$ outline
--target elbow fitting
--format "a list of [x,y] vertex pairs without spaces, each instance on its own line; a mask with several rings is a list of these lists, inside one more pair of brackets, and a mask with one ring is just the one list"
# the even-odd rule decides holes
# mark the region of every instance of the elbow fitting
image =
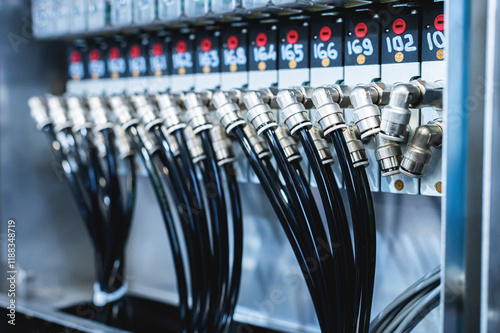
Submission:
[[46,99],[48,107],[49,115],[53,122],[54,126],[54,130],[57,132],[61,131],[65,129],[71,128],[72,124],[70,120],[68,119],[63,99],[58,96],[48,95]]
[[205,155],[200,137],[196,136],[196,135],[191,127],[187,126],[184,130],[185,140],[186,138],[186,144],[191,155],[192,160],[195,164],[205,159],[206,157]]
[[216,115],[222,125],[226,131],[227,134],[231,134],[234,128],[245,125],[245,121],[240,114],[240,109],[238,105],[234,103],[235,97],[232,92],[226,92],[218,91],[213,94],[212,98],[212,102],[216,109]]
[[84,128],[88,129],[92,127],[92,123],[87,119],[87,110],[83,100],[79,97],[75,96],[66,97],[66,102],[68,109],[68,115],[71,120],[73,124],[73,131],[77,132],[78,131]]
[[325,134],[326,135],[338,129],[343,129],[347,127],[345,123],[344,116],[339,104],[335,102],[338,98],[338,92],[336,89],[328,87],[321,87],[315,89],[312,95],[312,99],[316,109],[315,113],[317,122]]
[[281,146],[283,150],[289,163],[295,160],[300,160],[302,159],[295,140],[291,135],[287,127],[281,124],[276,130],[276,134],[279,140]]
[[114,128],[115,138],[115,143],[120,158],[123,159],[134,155],[136,153],[135,152],[130,141],[126,134],[124,129],[120,126],[115,124]]
[[208,109],[204,99],[205,95],[200,96],[194,92],[188,92],[183,94],[183,102],[185,107],[187,111],[185,113],[188,125],[193,129],[194,135],[204,130],[210,130],[213,126],[209,120],[208,113]]
[[369,164],[364,145],[361,140],[359,132],[357,126],[353,125],[349,125],[343,132],[351,158],[354,167],[366,166]]
[[131,107],[128,101],[125,96],[118,95],[108,97],[108,102],[110,106],[115,117],[121,126],[126,130],[132,126],[139,124],[139,120],[135,116]]
[[213,127],[210,132],[217,161],[218,165],[222,166],[226,164],[234,162],[235,159],[231,141],[228,137],[225,130],[223,126],[218,125]]
[[264,131],[268,129],[276,129],[278,125],[273,116],[270,106],[263,99],[264,93],[259,91],[251,91],[244,94],[244,103],[247,109],[247,120],[255,129],[258,135],[259,135]]
[[177,130],[185,128],[186,124],[180,119],[181,110],[179,105],[180,99],[178,95],[164,93],[154,95],[157,105],[159,109],[159,114],[162,119],[165,126],[168,132],[172,133]]
[[96,96],[86,98],[88,103],[90,111],[90,117],[94,124],[94,130],[98,132],[108,129],[113,128],[114,125],[112,121],[111,122],[110,112],[104,101],[102,97]]
[[279,91],[277,98],[277,102],[281,110],[280,112],[280,116],[283,120],[283,122],[289,129],[292,136],[296,131],[304,128],[309,129],[313,126],[308,116],[307,111],[304,105],[301,101],[304,101],[306,97],[300,90],[296,89],[286,89]]
[[52,121],[49,116],[43,97],[34,96],[28,99],[28,104],[30,108],[30,115],[34,120],[36,124],[37,129],[39,130],[43,129],[46,125],[52,124]]
[[442,144],[443,126],[442,120],[434,120],[425,125],[423,125],[417,128],[411,142],[407,145],[401,164],[400,169],[401,173],[414,178],[421,178],[426,165],[428,164],[432,155],[432,151],[430,147],[440,148]]
[[151,128],[157,125],[162,124],[162,120],[158,117],[156,109],[150,102],[148,97],[146,95],[138,94],[130,97],[136,112],[137,117],[141,120],[144,125],[146,130],[150,132]]
[[402,157],[402,151],[399,143],[385,139],[379,135],[377,135],[376,138],[377,147],[375,151],[375,155],[380,167],[382,177],[393,176],[391,175],[399,174],[400,172],[399,168]]
[[243,129],[248,138],[251,145],[256,152],[258,156],[260,159],[269,158],[271,157],[271,153],[268,146],[266,141],[260,136],[258,135],[253,127],[247,125]]
[[333,156],[326,140],[321,129],[317,126],[313,126],[310,131],[310,133],[321,160],[324,165],[333,164],[334,162]]
[[369,85],[367,86],[357,86],[352,91],[350,97],[354,110],[353,115],[353,119],[357,127],[358,127],[361,139],[367,139],[379,133],[380,131],[380,108],[374,103],[379,100],[379,91],[374,85]]

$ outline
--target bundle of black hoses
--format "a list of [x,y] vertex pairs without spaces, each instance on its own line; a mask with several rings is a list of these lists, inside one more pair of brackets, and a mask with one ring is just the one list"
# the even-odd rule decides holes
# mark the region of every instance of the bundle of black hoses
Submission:
[[[96,307],[96,320],[117,326],[125,326],[123,297],[127,289],[127,284],[124,280],[125,248],[131,224],[134,209],[136,193],[136,175],[133,151],[116,142],[121,139],[116,137],[112,126],[102,126],[95,129],[89,119],[87,102],[77,97],[65,97],[48,96],[46,97],[33,97],[29,101],[32,116],[37,123],[37,127],[45,133],[60,165],[62,173],[68,183],[81,215],[91,238],[95,254],[96,283],[94,285],[94,303]],[[124,177],[119,177],[116,170],[120,159],[124,166]],[[97,148],[96,141],[102,146]]]

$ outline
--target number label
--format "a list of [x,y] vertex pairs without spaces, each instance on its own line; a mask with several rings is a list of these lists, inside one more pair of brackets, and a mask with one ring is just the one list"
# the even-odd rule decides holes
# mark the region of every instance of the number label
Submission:
[[154,71],[165,71],[167,68],[167,62],[165,54],[160,56],[151,56],[150,59],[151,69]]
[[124,59],[123,58],[120,58],[116,59],[108,59],[108,66],[109,72],[114,73],[118,73],[122,74],[125,72],[126,68],[126,63]]
[[267,50],[265,46],[260,47],[256,47],[253,49],[254,53],[254,58],[256,62],[266,61],[271,60],[276,61],[277,53],[275,49],[274,44],[270,44],[268,49]]
[[281,46],[281,57],[283,61],[291,61],[293,60],[297,62],[301,62],[304,58],[303,44],[287,44]]
[[358,39],[354,39],[352,42],[350,41],[347,42],[347,47],[349,55],[356,54],[356,55],[363,54],[366,56],[371,56],[374,52],[373,46],[371,41],[369,38],[365,38],[361,41]]
[[211,67],[218,67],[220,62],[217,50],[210,50],[212,51],[198,53],[199,66],[202,67],[208,66]]
[[399,35],[392,37],[386,37],[386,41],[388,53],[392,53],[394,49],[395,52],[401,52],[403,51],[408,52],[412,52],[417,51],[417,47],[414,44],[414,40],[413,35],[409,34],[402,35],[404,36]]
[[427,38],[428,46],[431,51],[435,48],[440,49],[444,48],[445,44],[445,40],[444,33],[441,31],[436,31],[432,33],[431,32],[427,32]]
[[92,76],[102,77],[105,73],[105,64],[103,60],[97,60],[95,61],[91,61],[89,64],[89,71]]
[[335,48],[335,43],[333,42],[328,43],[325,47],[325,43],[322,42],[315,44],[313,46],[313,55],[315,59],[321,59],[328,58],[332,60],[336,60],[338,57],[338,52]]
[[130,70],[131,72],[136,73],[145,73],[147,69],[145,57],[139,57],[137,58],[132,58],[129,60]]
[[244,47],[239,47],[235,49],[225,49],[223,54],[224,60],[224,64],[225,66],[236,65],[245,65],[247,61],[247,60]]
[[192,61],[192,57],[190,53],[174,53],[172,57],[173,62],[173,66],[176,70],[182,67],[188,68],[191,68],[193,65]]

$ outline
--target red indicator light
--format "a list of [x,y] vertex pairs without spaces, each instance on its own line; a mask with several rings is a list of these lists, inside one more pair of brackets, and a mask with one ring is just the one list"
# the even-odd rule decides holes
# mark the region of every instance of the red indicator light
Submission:
[[178,43],[176,45],[176,49],[177,53],[185,53],[187,50],[187,45],[185,41],[181,40],[182,41],[178,41]]
[[331,39],[332,35],[332,31],[330,27],[326,26],[325,26],[320,29],[319,36],[322,41],[326,42]]
[[395,20],[392,27],[395,34],[399,35],[403,34],[406,30],[407,25],[405,20],[400,18],[399,18]]
[[212,42],[210,38],[204,38],[201,42],[201,49],[203,52],[207,52],[211,50],[212,48]]
[[163,47],[161,43],[155,43],[152,48],[152,52],[154,56],[161,56],[163,53]]
[[81,62],[81,55],[79,51],[72,51],[70,55],[70,59],[71,63],[77,63]]
[[130,49],[130,56],[133,58],[137,58],[141,55],[141,51],[139,46],[137,45],[133,45]]
[[239,41],[237,37],[233,35],[228,38],[227,43],[229,49],[234,50],[238,47],[239,43]]
[[368,32],[368,28],[366,24],[362,22],[359,22],[355,27],[355,33],[356,37],[360,38],[364,38],[367,34]]
[[267,45],[268,39],[267,35],[264,33],[259,33],[256,38],[256,45],[259,47],[263,47]]
[[444,22],[445,24],[444,18],[445,20],[444,14],[440,14],[435,18],[434,23],[435,28],[439,31],[443,31],[445,26]]
[[298,32],[296,30],[292,29],[287,34],[287,42],[290,44],[294,44],[298,42],[299,36]]
[[89,53],[89,57],[90,61],[98,61],[100,58],[100,54],[99,50],[95,49],[91,49]]
[[112,47],[109,52],[109,58],[115,60],[119,58],[120,56],[120,51],[118,47]]

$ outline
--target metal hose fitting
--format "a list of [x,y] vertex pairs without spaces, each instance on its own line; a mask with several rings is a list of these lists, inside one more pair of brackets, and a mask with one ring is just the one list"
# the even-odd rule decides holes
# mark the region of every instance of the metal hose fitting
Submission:
[[329,147],[328,143],[323,134],[323,131],[318,126],[314,126],[310,129],[310,133],[321,160],[324,165],[329,164],[333,164],[334,162],[333,156]]
[[379,135],[376,135],[376,141],[377,147],[375,151],[375,155],[380,167],[382,177],[393,176],[391,175],[399,174],[400,172],[399,168],[402,157],[402,151],[399,143],[385,139]]
[[94,130],[97,132],[107,129],[113,128],[114,124],[111,119],[111,114],[103,98],[99,96],[92,96],[87,98],[87,102],[89,106],[90,113],[90,117],[94,124]]
[[159,146],[156,140],[145,128],[142,124],[138,124],[136,127],[137,131],[137,133],[141,139],[144,145],[144,149],[145,147],[148,152],[150,156],[159,150]]
[[432,106],[442,108],[442,87],[438,84],[431,83],[420,80],[415,80],[409,83],[396,84],[391,92],[389,104],[383,109],[380,127],[382,135],[385,139],[400,142],[404,140],[405,127],[409,124],[411,116],[410,108],[414,108],[422,106]]
[[258,156],[260,159],[269,158],[272,156],[266,141],[261,136],[257,135],[257,133],[253,127],[249,125],[246,125],[243,130],[249,139],[250,143],[256,152]]
[[380,108],[374,103],[379,100],[379,90],[373,85],[368,85],[366,86],[357,86],[352,91],[350,97],[354,110],[353,115],[353,119],[360,132],[361,139],[367,139],[374,136],[380,132]]
[[163,123],[170,134],[177,130],[185,128],[186,124],[181,120],[180,116],[181,112],[180,103],[180,96],[175,94],[161,93],[153,95],[159,110],[159,116],[163,119]]
[[149,100],[148,96],[141,94],[135,94],[130,97],[132,103],[135,109],[137,117],[141,120],[144,125],[146,130],[150,132],[151,128],[157,125],[162,124],[163,121],[158,117],[156,108]]
[[276,129],[278,125],[273,116],[270,105],[263,100],[267,98],[265,93],[260,91],[251,91],[244,94],[244,103],[247,109],[247,121],[253,126],[259,136],[263,131],[269,129]]
[[301,102],[304,102],[306,97],[299,89],[285,89],[284,90],[280,90],[277,96],[277,102],[280,107],[280,118],[283,119],[283,123],[288,127],[292,136],[297,131],[303,128],[310,129],[312,125],[307,113],[306,106]]
[[279,140],[281,146],[283,150],[289,163],[295,160],[301,160],[302,158],[298,149],[296,140],[293,138],[288,129],[285,125],[280,125],[276,130],[276,134]]
[[347,127],[345,123],[344,116],[339,104],[334,101],[339,99],[337,90],[331,87],[321,87],[315,89],[312,95],[312,100],[316,108],[315,115],[316,121],[326,135],[338,129],[343,129]]
[[121,95],[108,96],[108,102],[110,106],[115,117],[120,125],[126,130],[130,127],[139,124],[139,120],[136,117],[130,104],[128,100],[125,96]]
[[55,131],[58,132],[72,127],[72,123],[68,118],[66,112],[66,107],[62,98],[58,96],[51,95],[47,95],[46,100],[47,102],[49,115],[53,122]]
[[351,157],[354,167],[366,166],[369,164],[364,145],[360,137],[359,131],[357,126],[351,124],[343,131],[344,137],[346,141]]
[[30,115],[34,120],[36,124],[37,129],[40,130],[47,125],[52,124],[52,121],[49,116],[48,113],[44,98],[42,97],[35,96],[28,99],[28,103],[30,110]]
[[239,105],[234,102],[238,99],[234,92],[228,92],[218,91],[213,94],[212,98],[212,102],[216,109],[216,115],[218,119],[222,125],[225,129],[227,134],[231,134],[234,129],[239,126],[245,125],[245,121],[240,114],[240,109]]
[[191,155],[192,160],[195,164],[202,160],[206,158],[203,148],[201,140],[198,136],[196,136],[193,130],[190,126],[187,126],[184,130],[185,140],[186,138],[186,144]]
[[92,127],[92,123],[87,119],[88,114],[87,108],[83,99],[79,97],[75,96],[67,96],[66,99],[66,103],[68,110],[68,115],[73,124],[73,131],[77,132],[78,131],[84,128],[88,129]]
[[208,109],[202,95],[201,98],[197,93],[193,92],[188,92],[183,94],[182,98],[184,105],[187,110],[185,114],[188,124],[192,129],[195,135],[196,134],[204,130],[210,130],[213,126],[209,120],[208,113]]
[[129,140],[128,136],[126,134],[125,130],[119,125],[115,125],[113,129],[114,129],[115,139],[115,143],[120,159],[124,159],[128,157],[133,156],[135,155],[135,151],[132,146],[132,144]]
[[442,144],[443,126],[442,120],[438,119],[430,122],[417,128],[411,141],[406,147],[400,167],[401,173],[414,178],[421,178],[425,168],[431,159],[432,153],[431,147],[439,148]]
[[218,165],[222,166],[226,164],[234,162],[235,157],[231,141],[227,135],[224,127],[220,125],[213,127],[210,132],[217,161]]

